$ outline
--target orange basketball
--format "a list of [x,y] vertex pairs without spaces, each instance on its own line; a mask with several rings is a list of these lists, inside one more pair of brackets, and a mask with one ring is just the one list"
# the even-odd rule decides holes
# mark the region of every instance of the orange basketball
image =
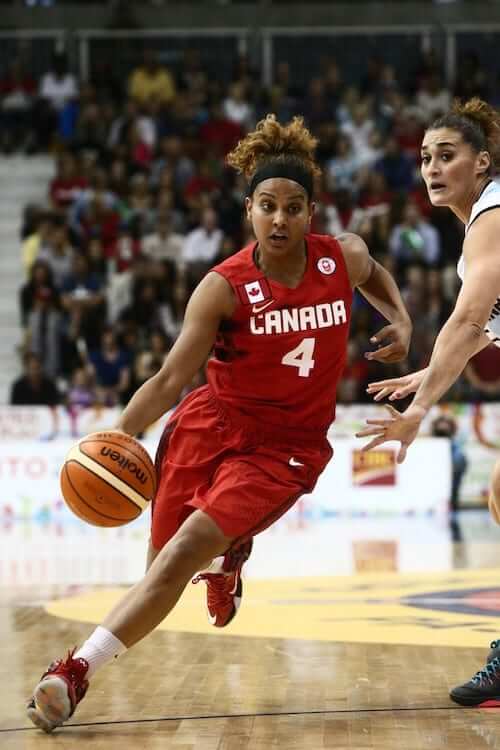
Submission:
[[81,519],[96,526],[109,527],[124,525],[139,516],[153,498],[156,490],[156,474],[154,466],[148,453],[140,443],[131,436],[115,431],[109,431],[90,434],[84,438],[69,451],[61,471],[60,480],[62,494],[69,508]]

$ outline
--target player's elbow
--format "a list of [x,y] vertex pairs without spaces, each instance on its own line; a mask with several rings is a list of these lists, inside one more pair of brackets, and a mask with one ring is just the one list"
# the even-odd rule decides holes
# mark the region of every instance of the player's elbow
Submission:
[[459,331],[461,338],[474,343],[478,342],[484,332],[484,325],[480,321],[480,315],[464,312],[462,313],[455,313],[451,316],[450,323]]

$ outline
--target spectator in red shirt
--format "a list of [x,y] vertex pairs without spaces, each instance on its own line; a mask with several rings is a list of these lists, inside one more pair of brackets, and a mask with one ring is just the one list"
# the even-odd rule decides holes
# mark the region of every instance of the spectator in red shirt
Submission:
[[130,226],[123,221],[119,226],[118,234],[115,240],[106,246],[105,253],[110,262],[110,269],[112,273],[116,272],[120,273],[129,269],[133,264],[135,260],[141,253],[141,242],[134,234]]
[[52,205],[55,210],[64,210],[73,204],[73,203],[88,186],[88,181],[86,177],[82,175],[78,168],[77,160],[73,154],[69,152],[63,152],[58,158],[56,162],[56,175],[50,183],[49,194]]
[[220,101],[216,101],[211,104],[209,118],[204,125],[201,126],[199,133],[200,140],[206,147],[210,147],[217,156],[223,157],[237,145],[238,141],[244,137],[244,129],[242,125],[229,119],[224,113]]

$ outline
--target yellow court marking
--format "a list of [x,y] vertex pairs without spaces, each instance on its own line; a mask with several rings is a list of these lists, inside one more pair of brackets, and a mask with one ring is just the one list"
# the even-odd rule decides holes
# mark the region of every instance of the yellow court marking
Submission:
[[[180,602],[167,619],[158,626],[161,630],[219,635],[316,640],[339,642],[354,642],[469,647],[485,647],[490,639],[500,635],[500,591],[489,595],[490,609],[498,609],[499,615],[481,612],[481,606],[471,611],[440,611],[478,600],[477,590],[497,588],[500,572],[496,569],[408,575],[371,573],[349,577],[323,577],[245,581],[242,609],[233,622],[225,629],[217,629],[208,624],[205,613],[205,584],[189,585]],[[45,607],[48,613],[57,617],[91,623],[99,623],[124,594],[124,589],[110,588],[97,590],[51,602]]]

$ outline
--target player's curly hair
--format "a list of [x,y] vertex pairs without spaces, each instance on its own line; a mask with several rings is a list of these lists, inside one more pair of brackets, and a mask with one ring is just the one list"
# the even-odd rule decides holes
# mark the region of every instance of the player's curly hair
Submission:
[[226,162],[250,180],[256,170],[271,163],[282,163],[298,165],[310,171],[314,178],[319,178],[321,171],[314,158],[314,152],[318,141],[310,132],[304,124],[303,118],[296,116],[286,125],[279,123],[274,114],[269,114],[258,122],[254,131],[248,133],[226,157]]
[[474,97],[464,102],[456,98],[449,112],[436,119],[427,130],[431,130],[446,127],[460,132],[464,141],[470,145],[476,152],[488,151],[492,161],[490,173],[500,170],[500,113],[490,105],[478,97]]

